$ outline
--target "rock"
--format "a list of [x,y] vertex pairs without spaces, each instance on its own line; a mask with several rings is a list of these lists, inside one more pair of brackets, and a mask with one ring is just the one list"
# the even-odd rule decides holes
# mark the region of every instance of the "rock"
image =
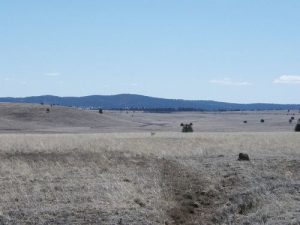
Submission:
[[250,159],[248,154],[243,153],[239,153],[239,157],[238,160],[241,161],[249,161]]

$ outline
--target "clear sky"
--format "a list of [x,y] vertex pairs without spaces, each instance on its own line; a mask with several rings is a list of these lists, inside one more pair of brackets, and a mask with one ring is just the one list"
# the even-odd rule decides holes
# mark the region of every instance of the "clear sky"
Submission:
[[81,96],[95,94],[110,94],[129,93],[168,98],[197,99],[236,102],[246,102],[300,103],[300,0],[149,0],[25,0],[0,0],[0,96],[28,96],[49,94],[63,96]]

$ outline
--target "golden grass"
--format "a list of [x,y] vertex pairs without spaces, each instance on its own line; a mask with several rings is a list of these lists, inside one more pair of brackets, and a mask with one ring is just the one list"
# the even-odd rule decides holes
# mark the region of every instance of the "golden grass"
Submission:
[[0,134],[0,140],[1,152],[13,152],[17,151],[28,152],[72,152],[76,151],[85,152],[110,151],[108,150],[117,151],[148,154],[159,156],[172,156],[212,154],[227,153],[234,154],[243,151],[250,151],[256,154],[275,154],[282,155],[299,153],[300,137],[297,133],[287,132],[269,133],[271,132],[262,133],[237,132],[229,133],[193,133],[187,134],[172,132],[157,133],[153,136],[149,133],[114,133],[92,134]]
[[[168,224],[259,224],[297,224],[300,220],[299,204],[300,200],[300,136],[296,133],[194,133],[190,134],[174,133],[158,133],[154,135],[150,133],[69,134],[0,134],[0,221],[7,224]],[[239,152],[249,153],[251,162],[238,162],[237,157]]]

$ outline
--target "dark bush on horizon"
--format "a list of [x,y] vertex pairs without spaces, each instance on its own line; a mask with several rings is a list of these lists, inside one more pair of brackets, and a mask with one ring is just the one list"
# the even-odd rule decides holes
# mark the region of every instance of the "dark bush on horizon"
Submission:
[[263,123],[266,121],[263,119],[261,119],[260,122]]
[[100,108],[99,111],[100,114],[103,114],[103,109]]
[[180,126],[182,127],[182,132],[186,133],[187,132],[193,132],[192,124],[193,125],[192,123],[188,124],[183,124],[182,122]]
[[299,119],[295,127],[295,132],[300,132],[300,119]]

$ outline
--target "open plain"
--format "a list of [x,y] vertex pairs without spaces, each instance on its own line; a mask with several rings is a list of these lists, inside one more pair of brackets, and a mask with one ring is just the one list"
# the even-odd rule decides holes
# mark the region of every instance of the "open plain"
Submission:
[[[0,104],[0,224],[92,224],[127,225],[161,224],[165,225],[232,224],[300,224],[300,135],[293,131],[295,120],[290,125],[289,120],[292,115],[297,120],[300,116],[297,112],[276,111],[260,112],[231,112],[209,113],[195,112],[173,113],[153,113],[105,111],[102,115],[97,112],[56,106],[21,104]],[[180,133],[180,123],[193,123],[195,133]],[[250,161],[237,161],[239,152],[247,153],[250,157]]]
[[[103,114],[99,114],[97,110],[86,110],[67,107],[31,104],[22,104],[0,103],[0,133],[102,133],[125,132],[180,132],[180,123],[188,123],[193,122],[194,132],[292,132],[300,115],[298,110],[289,112],[285,111],[254,111],[216,112],[184,112],[162,113],[150,113],[138,111],[107,111],[105,110]],[[292,123],[288,123],[291,117],[295,118]],[[264,123],[259,122],[264,118]],[[48,108],[51,112],[46,112]],[[243,123],[247,120],[247,124]]]

